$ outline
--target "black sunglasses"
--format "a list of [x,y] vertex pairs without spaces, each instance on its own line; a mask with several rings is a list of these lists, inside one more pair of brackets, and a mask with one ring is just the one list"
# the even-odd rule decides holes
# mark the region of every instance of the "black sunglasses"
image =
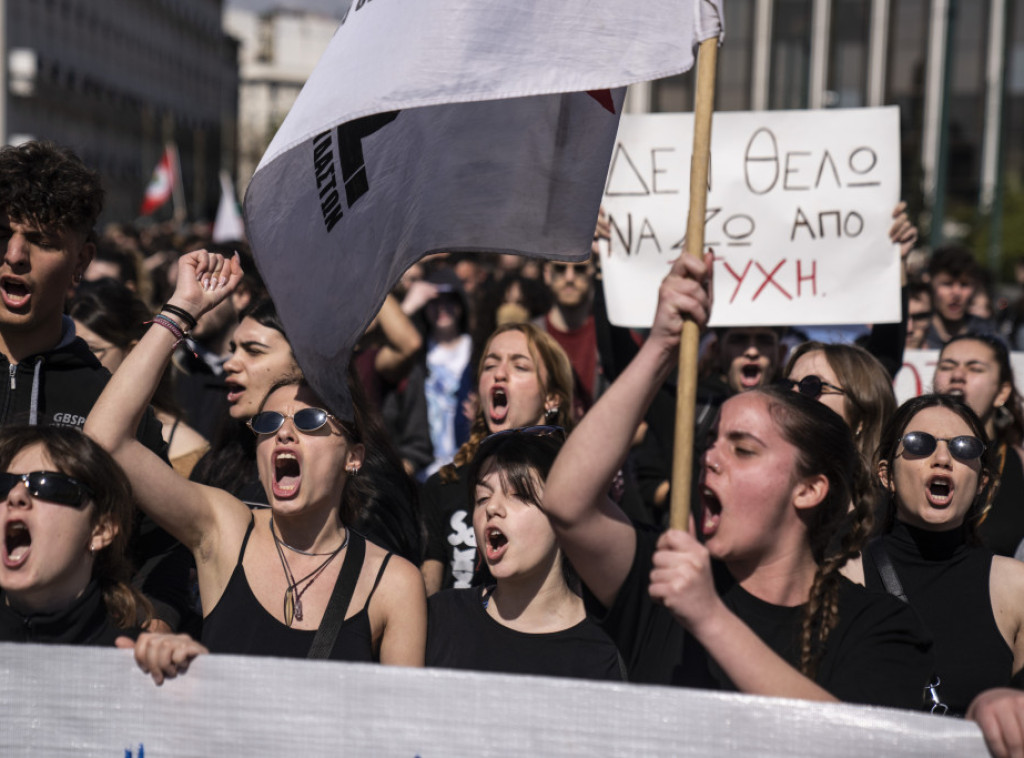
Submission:
[[333,415],[322,409],[310,407],[302,409],[289,416],[275,411],[263,411],[257,414],[247,421],[247,424],[256,435],[268,435],[277,432],[282,426],[286,418],[291,418],[296,429],[304,433],[312,433],[323,427],[329,419],[335,419]]
[[[846,390],[825,381],[818,376],[813,374],[804,377],[800,380],[784,379],[783,383],[791,389],[796,389],[800,394],[813,399],[818,399],[823,394],[847,394]],[[827,388],[831,392],[826,392]]]
[[59,472],[47,471],[37,471],[24,474],[0,473],[0,491],[5,499],[14,487],[20,482],[24,483],[30,495],[35,498],[66,506],[79,507],[95,496],[88,486],[69,476]]
[[917,456],[929,456],[936,450],[938,441],[946,442],[950,453],[953,457],[961,461],[970,461],[980,458],[984,452],[986,446],[979,438],[968,435],[963,435],[952,438],[937,438],[927,432],[913,431],[904,434],[900,441],[903,446],[905,452]]
[[552,274],[556,276],[565,276],[571,267],[575,275],[587,275],[590,262],[574,263],[551,262],[550,265]]

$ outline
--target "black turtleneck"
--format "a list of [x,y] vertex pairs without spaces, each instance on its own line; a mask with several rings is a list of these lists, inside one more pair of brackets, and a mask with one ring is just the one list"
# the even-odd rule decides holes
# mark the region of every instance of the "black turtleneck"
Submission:
[[123,630],[117,627],[109,617],[97,582],[91,581],[82,595],[68,607],[60,612],[22,615],[10,606],[6,594],[0,591],[0,641],[13,642],[45,643],[100,646],[113,645],[116,637],[124,635],[133,637],[137,636],[137,630]]
[[[991,603],[989,581],[993,553],[986,548],[967,544],[963,528],[937,532],[923,530],[897,520],[892,531],[881,538],[881,544],[890,557],[911,606],[920,616],[934,640],[933,651],[937,676],[941,678],[940,695],[952,712],[963,714],[974,697],[985,689],[1009,685],[1012,676],[1013,653],[998,629]],[[870,589],[885,590],[869,549],[864,554],[865,584]]]

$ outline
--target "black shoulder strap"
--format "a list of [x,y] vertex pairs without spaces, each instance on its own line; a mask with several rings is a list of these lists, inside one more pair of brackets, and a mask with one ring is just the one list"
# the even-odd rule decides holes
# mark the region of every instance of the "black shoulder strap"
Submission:
[[327,607],[311,646],[307,657],[313,659],[325,659],[329,658],[345,616],[361,570],[365,553],[365,538],[349,528],[349,544],[343,564]]
[[871,556],[882,582],[887,592],[905,603],[909,603],[890,556],[882,544],[880,537],[870,541],[864,550]]

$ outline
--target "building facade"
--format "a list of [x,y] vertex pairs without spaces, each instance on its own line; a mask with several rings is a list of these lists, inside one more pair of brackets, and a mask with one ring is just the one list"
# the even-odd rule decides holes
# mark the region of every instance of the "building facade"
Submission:
[[[900,105],[903,192],[932,246],[952,240],[966,240],[992,268],[1005,274],[1011,259],[1024,256],[1024,239],[1011,232],[1024,207],[1024,0],[725,0],[726,42],[719,55],[716,98],[717,110],[749,110]],[[630,94],[635,110],[668,111],[691,110],[694,77],[685,75],[651,83]]]
[[102,175],[108,193],[104,220],[130,220],[136,217],[147,182],[168,141],[177,143],[189,218],[213,218],[219,198],[218,168],[235,170],[237,107],[237,44],[222,31],[222,0],[0,0],[0,80],[8,84],[0,92],[0,137],[5,145],[31,139],[47,139],[70,147]]

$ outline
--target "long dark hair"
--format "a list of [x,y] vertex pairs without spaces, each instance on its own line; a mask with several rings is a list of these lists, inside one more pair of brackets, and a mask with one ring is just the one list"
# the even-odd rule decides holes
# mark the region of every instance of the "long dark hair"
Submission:
[[817,566],[802,625],[800,644],[800,671],[813,678],[830,634],[838,622],[839,569],[860,552],[873,524],[873,489],[867,468],[856,447],[850,428],[840,416],[822,403],[794,392],[774,386],[755,391],[767,398],[770,413],[783,438],[798,450],[794,473],[798,478],[825,475],[828,482],[828,491],[821,503],[803,514],[807,528],[810,549]]
[[64,427],[28,426],[14,426],[0,429],[0,470],[6,471],[19,452],[33,445],[42,445],[57,470],[80,481],[92,490],[94,507],[91,525],[96,526],[104,516],[117,528],[111,544],[95,553],[92,576],[99,584],[108,613],[117,627],[126,629],[143,625],[152,617],[152,608],[148,600],[130,585],[133,569],[127,554],[133,525],[134,503],[130,484],[122,469],[104,449],[77,429]]
[[1000,384],[1008,383],[1011,388],[1011,393],[1002,407],[1004,413],[999,413],[999,409],[995,409],[995,438],[993,442],[1018,447],[1024,440],[1024,410],[1021,397],[1016,387],[1008,349],[1004,342],[995,336],[969,332],[955,336],[943,346],[939,359],[941,362],[942,354],[950,344],[962,341],[969,340],[983,344],[991,350],[999,369],[998,380]]
[[[928,394],[910,399],[901,405],[883,431],[880,445],[876,459],[876,465],[885,461],[890,482],[894,479],[895,461],[902,438],[913,418],[924,409],[935,407],[948,409],[962,419],[972,429],[972,434],[982,440],[986,440],[984,426],[973,410],[958,398],[936,394]],[[978,482],[985,482],[965,515],[963,526],[970,541],[976,541],[976,527],[985,502],[988,489],[992,486],[991,474],[995,469],[994,463],[995,445],[987,445],[981,459],[981,469]],[[882,533],[891,531],[896,519],[898,495],[891,486],[888,491],[892,492],[881,527]]]

